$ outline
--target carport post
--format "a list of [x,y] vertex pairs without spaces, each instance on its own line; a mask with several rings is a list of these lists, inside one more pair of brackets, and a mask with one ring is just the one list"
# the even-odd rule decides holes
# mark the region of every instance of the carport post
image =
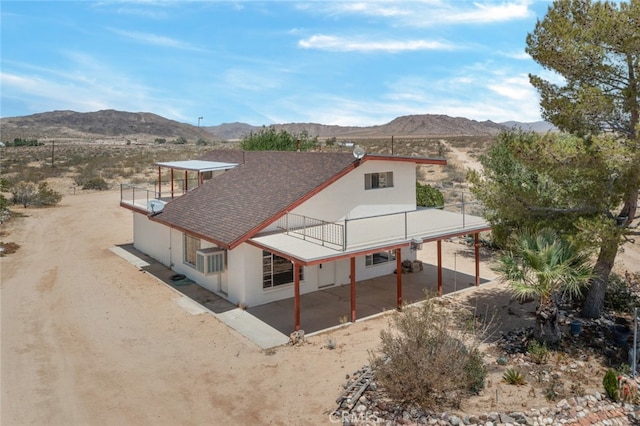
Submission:
[[174,197],[174,171],[173,167],[169,170],[171,170],[171,199],[175,198]]
[[354,323],[356,322],[356,281],[355,270],[356,272],[355,263],[355,257],[350,257],[350,286],[351,308],[351,322]]
[[294,262],[294,313],[295,331],[300,331],[300,284],[299,265]]
[[480,285],[480,271],[479,273],[480,261],[479,250],[480,246],[479,239],[479,234],[477,231],[474,235],[474,239],[475,269],[475,285],[478,286]]
[[189,192],[188,191],[188,170],[185,169],[184,174],[184,188],[183,193]]
[[437,292],[438,296],[443,296],[442,270],[442,240],[438,239],[437,242]]
[[158,199],[162,198],[161,197],[161,166],[158,166]]
[[396,270],[397,292],[397,310],[402,311],[402,267],[401,252],[401,248],[396,248]]

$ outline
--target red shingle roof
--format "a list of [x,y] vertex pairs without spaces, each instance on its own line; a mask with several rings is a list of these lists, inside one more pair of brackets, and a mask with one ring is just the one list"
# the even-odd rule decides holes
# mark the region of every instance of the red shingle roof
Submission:
[[249,238],[283,214],[311,196],[355,167],[356,161],[351,153],[252,151],[223,150],[210,152],[199,159],[203,160],[239,163],[237,167],[207,181],[199,187],[168,203],[161,213],[151,219],[217,243],[223,247],[232,248]]

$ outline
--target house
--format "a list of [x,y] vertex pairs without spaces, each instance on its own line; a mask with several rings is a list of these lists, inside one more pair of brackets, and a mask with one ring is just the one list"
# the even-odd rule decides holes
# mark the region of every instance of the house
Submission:
[[[478,234],[490,228],[484,218],[466,213],[463,206],[457,206],[457,212],[447,208],[419,208],[416,204],[416,166],[425,164],[446,165],[445,159],[431,158],[342,152],[291,152],[220,150],[211,152],[196,160],[158,163],[158,183],[153,192],[123,185],[120,205],[133,211],[134,247],[235,304],[249,307],[289,298],[294,300],[293,329],[300,329],[300,295],[333,286],[351,285],[351,321],[356,321],[355,284],[359,281],[400,271],[402,260],[416,260],[416,251],[423,242],[438,241],[460,235],[474,235],[476,243],[476,284],[479,283],[478,260]],[[402,273],[397,273],[397,307],[402,306]],[[441,267],[439,263],[438,285],[441,290]]]

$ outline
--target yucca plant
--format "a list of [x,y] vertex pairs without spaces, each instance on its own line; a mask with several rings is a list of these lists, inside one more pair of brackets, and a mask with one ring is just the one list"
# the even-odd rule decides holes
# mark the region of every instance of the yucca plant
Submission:
[[508,368],[503,375],[503,378],[506,383],[513,385],[522,385],[526,384],[525,377],[522,372],[514,368]]

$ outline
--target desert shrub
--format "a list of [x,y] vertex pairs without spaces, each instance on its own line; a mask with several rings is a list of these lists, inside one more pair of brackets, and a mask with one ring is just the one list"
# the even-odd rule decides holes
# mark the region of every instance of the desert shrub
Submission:
[[107,181],[100,177],[93,177],[83,182],[82,187],[83,190],[87,190],[91,189],[98,190],[105,190],[109,189],[109,185]]
[[58,192],[52,189],[48,186],[47,182],[42,182],[38,185],[37,200],[38,205],[50,206],[58,204],[62,200],[62,195]]
[[527,347],[527,353],[533,362],[537,364],[546,364],[549,355],[549,351],[545,343],[541,343],[534,339]]
[[564,385],[559,382],[554,380],[544,389],[544,393],[545,397],[548,401],[552,402],[565,397]]
[[486,372],[481,353],[474,347],[464,343],[465,335],[449,328],[450,318],[443,309],[437,308],[432,300],[427,300],[421,307],[408,309],[395,317],[388,330],[381,331],[381,344],[377,355],[371,354],[371,364],[374,369],[377,382],[392,400],[402,404],[414,404],[425,409],[453,407],[458,408],[462,398],[483,388]]
[[20,247],[20,245],[14,242],[4,242],[0,241],[0,248],[2,248],[2,250],[0,250],[0,257],[3,257],[7,255],[15,253]]
[[611,400],[618,401],[618,379],[616,371],[609,369],[605,374],[603,381],[603,386],[606,394]]
[[609,278],[605,294],[604,305],[607,310],[618,312],[632,313],[634,307],[640,306],[640,298],[638,294],[640,287],[640,274],[633,274],[627,273],[625,277],[612,273]]
[[187,144],[187,139],[181,136],[177,138],[171,143],[180,145]]
[[510,368],[505,371],[503,375],[503,379],[507,384],[514,385],[524,385],[526,382],[524,374],[518,370],[513,368]]
[[11,188],[12,200],[13,204],[22,204],[25,208],[35,203],[37,199],[38,187],[32,182],[19,182]]

